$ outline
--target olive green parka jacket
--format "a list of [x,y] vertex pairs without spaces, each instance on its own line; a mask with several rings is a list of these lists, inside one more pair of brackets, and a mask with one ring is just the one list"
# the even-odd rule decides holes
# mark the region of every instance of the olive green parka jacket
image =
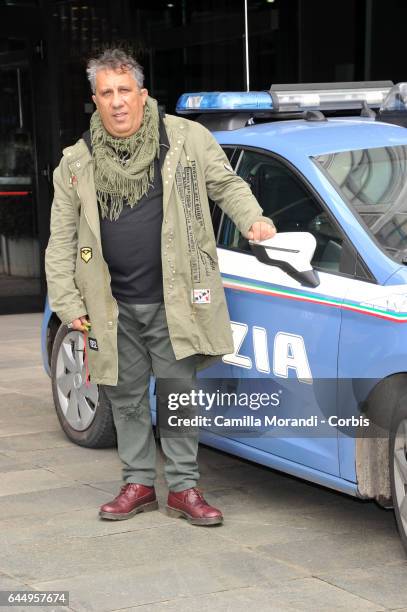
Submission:
[[[218,264],[216,246],[208,201],[208,196],[230,217],[245,236],[255,221],[273,222],[262,216],[262,210],[247,184],[234,173],[222,149],[208,130],[198,123],[166,114],[164,122],[170,145],[162,168],[163,188],[163,217],[161,243],[164,300],[170,338],[177,360],[193,354],[202,355],[201,367],[207,365],[214,357],[233,352],[233,338]],[[80,139],[74,145],[64,149],[62,160],[54,172],[54,198],[51,211],[51,232],[45,255],[45,266],[50,306],[64,325],[82,316],[88,315],[92,326],[88,339],[87,354],[91,382],[116,386],[118,377],[117,335],[118,305],[111,292],[109,268],[103,258],[98,209],[94,182],[92,157],[84,140]]]

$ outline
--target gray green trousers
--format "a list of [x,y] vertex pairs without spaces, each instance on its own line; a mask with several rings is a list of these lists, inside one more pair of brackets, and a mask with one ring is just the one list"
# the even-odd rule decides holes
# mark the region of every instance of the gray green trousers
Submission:
[[[169,336],[164,304],[133,304],[118,302],[119,310],[117,338],[118,350],[118,382],[117,386],[103,385],[103,389],[112,406],[113,417],[117,432],[118,452],[123,465],[123,480],[128,483],[137,483],[152,487],[156,475],[155,468],[156,445],[152,427],[149,400],[149,390],[151,373],[157,378],[190,380],[192,388],[196,372],[196,355],[176,361]],[[198,435],[197,430],[186,435],[172,436],[161,436],[161,446],[166,459],[165,468],[165,476],[170,490],[177,492],[195,486],[199,476],[197,463]]]

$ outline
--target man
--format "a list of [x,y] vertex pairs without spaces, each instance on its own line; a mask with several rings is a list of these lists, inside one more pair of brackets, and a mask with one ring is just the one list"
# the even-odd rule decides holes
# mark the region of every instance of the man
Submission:
[[[118,452],[123,464],[123,485],[115,499],[100,508],[101,518],[116,520],[126,519],[139,512],[158,508],[154,487],[155,469],[155,445],[148,401],[150,376],[178,380],[191,389],[197,368],[210,360],[233,351],[232,334],[220,275],[208,201],[208,195],[231,217],[245,237],[259,241],[272,237],[276,231],[270,219],[262,217],[262,211],[246,183],[235,174],[222,150],[210,133],[200,124],[170,115],[160,116],[156,102],[143,87],[143,70],[134,59],[120,50],[112,49],[90,61],[87,70],[97,111],[92,115],[89,131],[74,145],[66,149],[54,176],[55,195],[51,213],[51,234],[46,253],[46,270],[50,305],[64,324],[82,332],[91,324],[91,335],[85,338],[91,381],[102,386],[111,404],[117,433]],[[194,430],[190,435],[162,436],[161,443],[166,458],[165,473],[169,488],[167,508],[170,515],[185,517],[191,524],[208,525],[222,523],[222,512],[208,504],[196,486],[199,475],[197,463],[198,435]]]

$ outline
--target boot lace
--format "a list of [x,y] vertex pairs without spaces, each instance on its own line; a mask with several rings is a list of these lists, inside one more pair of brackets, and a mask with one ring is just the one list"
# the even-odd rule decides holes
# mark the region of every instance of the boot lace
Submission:
[[134,485],[137,486],[137,484],[135,483],[127,483],[123,485],[122,485],[120,489],[120,493],[122,494],[123,493],[127,490],[127,488],[134,486]]
[[207,503],[203,495],[203,490],[199,488],[196,487],[192,489],[193,493],[194,496],[200,501],[205,504],[207,504]]

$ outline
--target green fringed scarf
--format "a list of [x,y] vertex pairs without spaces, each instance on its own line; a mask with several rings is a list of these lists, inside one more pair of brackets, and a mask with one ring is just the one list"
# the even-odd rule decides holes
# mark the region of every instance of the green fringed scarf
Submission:
[[109,216],[110,220],[117,220],[125,203],[133,207],[147,192],[154,180],[154,159],[159,156],[159,117],[156,99],[148,97],[144,109],[144,114],[141,126],[133,135],[123,138],[114,137],[107,132],[103,124],[98,111],[94,112],[91,118],[90,127],[95,184],[97,196],[102,218]]

